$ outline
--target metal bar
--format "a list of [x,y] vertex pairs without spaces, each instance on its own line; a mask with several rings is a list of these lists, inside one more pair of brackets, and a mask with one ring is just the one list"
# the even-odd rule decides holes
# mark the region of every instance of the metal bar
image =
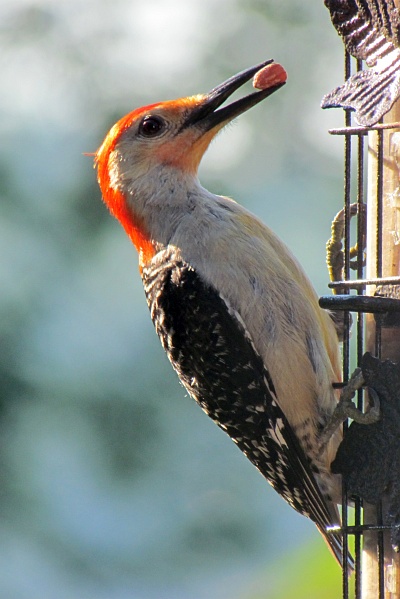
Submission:
[[380,123],[369,127],[365,126],[353,126],[338,128],[332,128],[327,131],[332,135],[367,135],[371,131],[379,131],[391,129],[396,129],[400,128],[400,122],[394,122],[390,123]]
[[360,525],[350,525],[345,528],[342,525],[341,527],[337,526],[331,527],[327,529],[327,534],[333,534],[339,532],[350,534],[362,534],[367,531],[388,531],[392,530],[392,526],[388,525],[370,524],[362,524]]
[[[358,134],[358,151],[357,162],[358,166],[357,179],[357,205],[358,209],[357,230],[357,278],[362,279],[364,275],[364,242],[366,234],[366,216],[364,212],[364,152],[365,152],[363,135]],[[362,564],[362,535],[355,531],[354,549],[355,559],[355,599],[361,599],[362,593],[362,578],[361,574]],[[364,353],[364,316],[362,312],[357,312],[357,333],[356,337],[357,347],[357,366],[361,364],[362,357]],[[354,503],[355,512],[354,517],[355,527],[361,526],[363,507],[363,503],[361,499],[357,498]],[[359,410],[363,410],[364,406],[364,394],[363,389],[359,389],[357,393],[357,406]],[[364,287],[357,288],[357,294],[363,296],[365,291]],[[357,70],[362,71],[362,60],[357,60]]]
[[[378,558],[379,580],[379,599],[384,599],[385,593],[385,586],[384,567],[385,563],[384,540],[383,531],[381,528],[378,532]],[[377,519],[378,525],[382,525],[382,502],[379,502],[377,509]]]
[[[351,137],[345,136],[345,158],[344,181],[344,217],[345,222],[344,233],[344,276],[345,280],[350,279],[350,215],[351,193],[351,158],[352,142]],[[344,382],[349,379],[350,352],[350,314],[345,311],[344,316],[343,355],[343,370],[342,374]],[[345,533],[343,536],[343,556],[342,583],[343,599],[349,599],[349,580],[347,568],[349,554],[348,537]],[[348,495],[346,483],[342,482],[342,527],[348,526]],[[345,55],[345,80],[348,80],[351,75],[351,59],[350,55],[346,50]],[[345,110],[345,127],[351,126],[351,110]],[[348,427],[348,421],[343,422],[343,429],[344,435]]]
[[359,279],[338,281],[330,282],[328,285],[329,288],[344,287],[351,288],[355,288],[363,286],[374,285],[393,285],[400,284],[400,277],[397,276],[387,277],[365,278]]
[[[384,157],[383,148],[383,131],[381,130],[377,132],[377,179],[376,202],[376,274],[377,278],[382,278],[383,252],[383,161]],[[376,323],[375,336],[375,352],[377,357],[381,359],[382,339],[382,331],[380,323]]]
[[357,312],[376,313],[393,313],[400,312],[400,300],[396,299],[378,296],[352,295],[336,295],[334,296],[323,296],[319,298],[319,304],[322,308],[332,310],[341,310]]

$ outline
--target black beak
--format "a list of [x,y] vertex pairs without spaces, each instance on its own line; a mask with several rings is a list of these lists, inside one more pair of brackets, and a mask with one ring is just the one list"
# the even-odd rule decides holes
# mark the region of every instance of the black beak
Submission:
[[194,124],[199,125],[207,131],[217,125],[231,120],[255,105],[282,87],[285,83],[280,83],[267,89],[258,91],[248,95],[222,108],[218,109],[228,97],[232,95],[235,91],[254,76],[263,67],[274,62],[272,58],[262,63],[245,70],[230,78],[213,89],[209,93],[204,96],[204,101],[192,111],[183,125],[182,129]]

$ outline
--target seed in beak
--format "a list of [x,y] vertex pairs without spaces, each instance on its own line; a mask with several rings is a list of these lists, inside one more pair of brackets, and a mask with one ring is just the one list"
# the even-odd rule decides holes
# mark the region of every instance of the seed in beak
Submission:
[[285,83],[287,79],[287,74],[284,68],[278,63],[272,63],[267,65],[261,69],[254,75],[253,80],[253,87],[257,89],[264,90],[279,84]]

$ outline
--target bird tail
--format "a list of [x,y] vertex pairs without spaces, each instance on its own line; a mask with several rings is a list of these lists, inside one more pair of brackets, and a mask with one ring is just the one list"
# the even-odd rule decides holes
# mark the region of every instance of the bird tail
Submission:
[[339,526],[334,526],[327,528],[320,527],[317,523],[317,527],[320,532],[330,551],[342,569],[347,568],[347,575],[350,576],[355,568],[355,564],[354,559],[347,548],[347,544],[345,545],[343,541],[343,532]]

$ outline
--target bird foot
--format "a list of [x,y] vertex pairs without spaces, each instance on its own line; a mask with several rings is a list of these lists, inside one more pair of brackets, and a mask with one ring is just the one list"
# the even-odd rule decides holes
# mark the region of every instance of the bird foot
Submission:
[[328,423],[322,432],[319,443],[320,443],[319,449],[321,453],[325,448],[330,439],[338,427],[348,418],[349,418],[360,424],[372,424],[376,422],[380,419],[380,402],[377,394],[373,389],[369,388],[369,396],[373,403],[368,408],[366,412],[363,412],[356,407],[352,400],[355,394],[365,383],[364,377],[360,368],[356,368],[347,384],[342,390],[339,401]]

